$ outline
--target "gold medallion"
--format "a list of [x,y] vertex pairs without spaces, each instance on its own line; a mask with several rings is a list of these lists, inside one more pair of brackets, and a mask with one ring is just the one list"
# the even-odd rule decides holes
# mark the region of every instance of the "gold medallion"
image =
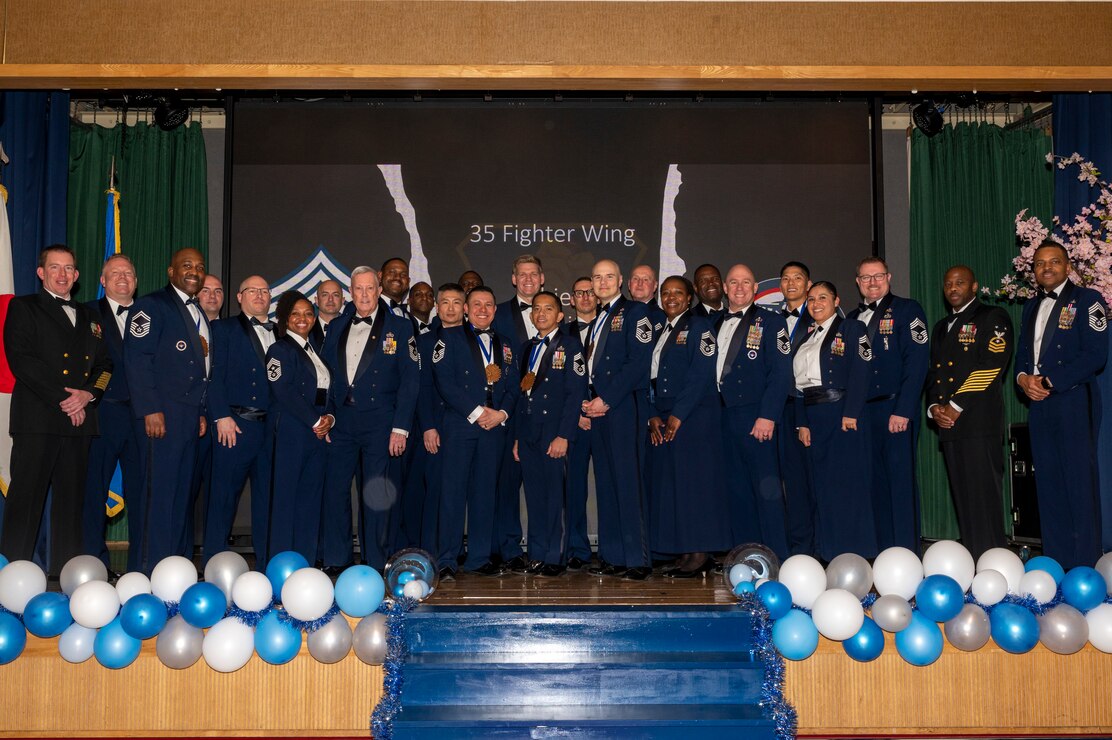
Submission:
[[523,376],[520,382],[520,387],[523,392],[527,392],[533,387],[536,377],[534,372],[530,371],[524,376]]
[[203,353],[203,357],[208,357],[209,351],[209,346],[207,341],[203,335],[199,335]]
[[487,364],[485,368],[487,383],[488,385],[492,385],[497,382],[501,377],[501,370],[499,366],[495,364]]

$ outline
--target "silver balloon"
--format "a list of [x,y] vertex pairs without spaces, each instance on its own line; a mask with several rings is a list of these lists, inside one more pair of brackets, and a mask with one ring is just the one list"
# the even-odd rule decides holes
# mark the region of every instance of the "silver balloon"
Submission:
[[240,554],[232,551],[223,551],[216,554],[209,560],[204,569],[204,580],[217,586],[224,592],[227,603],[232,604],[232,588],[236,578],[250,570],[247,562]]
[[200,629],[188,624],[180,614],[168,621],[156,639],[156,655],[163,664],[172,669],[184,669],[193,665],[202,655],[204,632]]
[[975,651],[986,645],[989,639],[991,630],[990,621],[988,616],[984,609],[974,604],[965,604],[958,615],[945,623],[944,628],[946,639],[955,647],[964,651]]
[[380,665],[384,662],[386,654],[386,615],[379,613],[374,613],[362,619],[355,629],[353,637],[353,645],[356,655],[365,663],[372,665]]
[[64,565],[60,573],[60,586],[64,594],[68,596],[72,595],[76,588],[86,582],[95,580],[107,582],[108,578],[107,568],[99,558],[91,555],[80,555],[72,558]]
[[1112,552],[1104,554],[1096,563],[1095,568],[1103,577],[1106,583],[1107,594],[1112,597]]
[[343,614],[338,614],[324,626],[308,635],[307,642],[309,651],[313,658],[322,663],[330,664],[342,660],[351,650],[353,639],[352,630]]
[[1084,614],[1069,604],[1062,603],[1037,618],[1039,629],[1039,640],[1050,650],[1059,654],[1074,654],[1084,647],[1089,637],[1089,626]]
[[850,592],[859,599],[863,599],[872,588],[872,568],[866,559],[854,553],[844,553],[835,557],[826,568],[827,582],[827,589],[842,589]]
[[897,594],[888,594],[877,599],[871,610],[871,617],[883,630],[894,633],[903,630],[910,624],[912,616],[912,610],[908,601]]

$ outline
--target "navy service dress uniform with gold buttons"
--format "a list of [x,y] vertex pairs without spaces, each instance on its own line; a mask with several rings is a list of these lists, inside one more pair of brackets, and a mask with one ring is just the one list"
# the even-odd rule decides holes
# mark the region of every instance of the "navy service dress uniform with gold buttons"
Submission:
[[396,315],[380,300],[356,367],[350,369],[347,348],[357,317],[352,303],[330,324],[322,354],[331,375],[336,421],[328,451],[321,549],[325,566],[344,566],[352,561],[350,498],[352,481],[360,471],[359,489],[361,493],[360,539],[363,562],[380,571],[394,551],[400,527],[402,479],[402,460],[389,454],[389,438],[394,429],[407,433],[406,445],[418,443],[412,432],[420,381],[419,374],[420,360],[410,319]]
[[436,555],[439,567],[455,572],[462,547],[466,511],[468,546],[464,570],[475,570],[490,562],[495,511],[495,492],[506,442],[507,426],[503,424],[486,431],[476,423],[481,409],[487,407],[513,415],[520,390],[520,380],[511,339],[495,332],[489,338],[489,351],[480,341],[473,327],[466,325],[442,329],[432,352],[434,379],[446,406],[440,431],[441,479],[436,531],[437,535]]
[[[743,312],[728,342],[723,339],[727,322],[733,318],[729,312],[723,313],[717,321],[716,337],[722,370],[717,384],[724,405],[723,434],[725,440],[731,529],[734,543],[762,542],[782,558],[788,557],[784,495],[779,470],[777,435],[782,433],[781,425],[784,402],[792,387],[791,345],[784,319],[777,310],[768,309],[753,303]],[[771,440],[761,442],[750,434],[758,418],[770,419],[777,425]]]
[[[44,290],[37,294],[12,298],[4,327],[5,354],[16,382],[12,393],[9,431],[13,441],[11,460],[11,484],[5,506],[0,549],[10,560],[30,560],[35,548],[49,488],[53,491],[50,514],[51,538],[50,573],[58,573],[69,559],[82,553],[82,516],[90,438],[98,433],[98,405],[111,378],[112,367],[103,331],[117,331],[115,324],[105,327],[96,313],[83,305],[60,299]],[[84,423],[76,427],[58,405],[69,396],[66,387],[85,390],[94,396],[85,409]],[[66,307],[75,312],[73,321],[67,313]]]
[[1005,371],[1014,350],[1013,328],[1009,316],[1002,308],[986,305],[976,298],[969,305],[939,321],[932,331],[930,368],[927,377],[926,406],[951,406],[961,413],[953,428],[938,428],[962,542],[976,559],[989,548],[1006,546],[1002,492],[1004,428],[1003,386]]
[[[251,530],[256,559],[256,569],[265,571],[267,547],[266,539],[269,505],[272,441],[266,418],[270,401],[270,390],[265,370],[266,350],[273,341],[275,331],[271,322],[258,323],[242,313],[237,316],[213,322],[213,353],[212,374],[207,405],[212,449],[212,475],[205,515],[204,556],[206,562],[215,554],[226,549],[242,490],[249,477],[251,484]],[[240,429],[235,445],[229,448],[221,444],[216,433],[216,420],[230,417]],[[260,338],[260,331],[267,337],[266,348]]]
[[[124,354],[139,442],[144,490],[136,502],[128,502],[129,516],[139,515],[144,523],[142,539],[129,547],[129,569],[149,573],[158,562],[170,555],[193,555],[182,551],[185,528],[193,526],[192,512],[187,510],[190,501],[194,470],[200,442],[199,425],[206,401],[211,348],[201,331],[211,337],[207,316],[193,302],[188,305],[174,285],[136,299],[130,311],[128,333],[124,343]],[[165,418],[165,436],[159,440],[146,435],[144,416],[161,412]]]
[[[1096,442],[1101,420],[1101,400],[1096,374],[1105,366],[1108,354],[1107,307],[1097,291],[1075,285],[1067,278],[1058,296],[1031,300],[1024,306],[1021,331],[1016,354],[1016,374],[1036,374],[1045,377],[1050,386],[1048,398],[1030,403],[1029,422],[1044,554],[1057,559],[1065,569],[1080,565],[1092,566],[1101,555],[1101,516],[1097,471]],[[1039,305],[1044,301],[1053,301],[1038,349],[1034,341]]]
[[[918,490],[915,475],[915,457],[921,414],[921,399],[929,360],[929,332],[924,311],[917,301],[895,296],[890,293],[879,300],[868,317],[866,334],[874,355],[872,374],[865,411],[865,418],[870,427],[873,450],[873,505],[880,550],[899,545],[918,553],[920,544]],[[888,431],[889,420],[892,415],[909,418],[906,431],[893,433]],[[847,318],[861,320],[865,309],[858,307]]]
[[[811,444],[806,450],[808,477],[816,495],[815,551],[820,558],[829,560],[847,551],[869,558],[879,553],[870,490],[872,475],[871,429],[863,420],[868,386],[871,378],[870,367],[875,358],[862,322],[834,315],[821,325],[813,325],[806,341],[795,349],[794,361],[797,365],[807,343],[818,343],[820,384],[799,388],[796,373],[795,424],[810,429]],[[842,417],[856,419],[858,429],[842,431]]]
[[567,530],[564,516],[567,487],[567,457],[553,458],[546,453],[550,445],[558,436],[568,441],[568,455],[576,438],[581,405],[587,387],[586,360],[578,337],[561,332],[557,326],[544,340],[538,337],[523,344],[519,350],[520,373],[522,380],[522,390],[517,406],[517,442],[524,483],[528,515],[528,550],[531,560],[551,565],[564,565]]

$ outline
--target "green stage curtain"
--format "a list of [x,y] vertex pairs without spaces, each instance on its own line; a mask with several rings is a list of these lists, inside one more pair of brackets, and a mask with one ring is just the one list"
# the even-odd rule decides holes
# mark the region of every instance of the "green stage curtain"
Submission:
[[149,124],[110,128],[73,122],[70,131],[70,162],[68,208],[68,244],[75,249],[82,278],[79,300],[96,299],[100,267],[104,259],[106,191],[114,157],[120,201],[122,250],[136,262],[139,296],[164,286],[171,253],[183,247],[194,247],[208,258],[208,220],[205,147],[200,126],[192,124],[167,132]]
[[[75,250],[81,278],[76,298],[83,301],[96,299],[105,249],[105,196],[114,157],[117,184],[120,194],[121,248],[136,264],[139,296],[160,288],[168,282],[166,272],[172,253],[182,247],[194,247],[208,258],[208,218],[205,147],[200,125],[183,126],[168,132],[147,124],[110,128],[71,122],[67,223],[67,243]],[[111,520],[107,537],[108,541],[127,541],[126,510]],[[123,570],[122,562],[113,560],[117,570]]]
[[[998,288],[1000,278],[1011,270],[1011,260],[1018,252],[1014,223],[1017,212],[1026,209],[1049,226],[1053,211],[1054,172],[1045,159],[1052,148],[1051,136],[1039,129],[1005,130],[995,125],[959,123],[929,138],[917,130],[912,134],[910,182],[911,206],[910,264],[912,297],[921,302],[932,325],[949,311],[941,290],[945,269],[960,263],[972,268],[981,287]],[[922,536],[930,539],[957,538],[958,530],[936,431],[926,423],[924,411],[918,454]],[[1008,375],[1004,384],[1007,424],[1026,421],[1026,412]],[[1004,303],[1015,324],[1018,335],[1021,306]],[[1011,533],[1010,505],[1005,505],[1006,530]],[[1005,500],[1010,502],[1010,490],[1005,476]]]

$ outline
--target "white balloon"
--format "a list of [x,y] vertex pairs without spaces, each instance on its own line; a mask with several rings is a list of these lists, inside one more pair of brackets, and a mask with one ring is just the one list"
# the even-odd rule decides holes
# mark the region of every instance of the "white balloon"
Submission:
[[75,623],[68,626],[59,638],[58,648],[60,656],[69,663],[81,663],[89,659],[94,654],[94,644],[97,633],[96,629],[90,629],[79,624]]
[[799,554],[789,557],[781,566],[779,573],[779,581],[788,588],[792,596],[793,603],[801,607],[810,609],[819,595],[826,591],[826,575],[825,570],[817,560],[811,556]]
[[758,588],[768,582],[769,582],[769,578],[758,578],[754,584],[756,588]]
[[812,615],[815,626],[821,634],[829,639],[840,641],[851,638],[861,629],[864,619],[864,611],[859,600],[846,589],[830,589],[818,596],[812,608]]
[[1021,578],[1018,589],[1019,595],[1029,595],[1033,597],[1041,604],[1049,603],[1054,597],[1058,588],[1054,578],[1050,573],[1040,570],[1034,570],[1025,573]]
[[1107,587],[1107,594],[1112,596],[1112,552],[1107,552],[1097,562],[1094,567],[1105,579]]
[[265,574],[257,571],[250,571],[239,576],[234,583],[232,591],[235,605],[245,611],[257,612],[265,608],[270,604],[273,594],[273,586]]
[[69,605],[71,614],[75,622],[90,629],[98,629],[110,623],[119,612],[120,604],[118,593],[113,586],[103,581],[89,581],[77,587],[71,596]]
[[46,591],[47,581],[45,573],[37,564],[26,560],[11,561],[0,570],[0,604],[6,609],[17,614],[22,614],[28,601],[38,594]]
[[728,574],[731,585],[735,586],[741,582],[750,582],[754,580],[755,573],[751,567],[743,563],[737,563],[731,567]]
[[334,595],[334,587],[331,579],[319,569],[307,567],[296,570],[286,579],[281,592],[283,606],[289,615],[301,621],[313,621],[323,616],[332,606]]
[[1089,626],[1089,642],[1096,648],[1105,653],[1112,653],[1112,604],[1102,603],[1084,615]]
[[70,559],[63,567],[59,575],[60,585],[63,593],[68,596],[80,585],[90,580],[101,580],[107,582],[108,578],[107,566],[98,558],[91,555],[79,555]]
[[994,569],[980,571],[974,578],[971,588],[972,594],[977,601],[986,606],[992,606],[1001,601],[1008,594],[1008,582],[1004,575]]
[[420,600],[429,594],[429,585],[424,581],[419,579],[406,583],[403,587],[403,595],[406,597]]
[[144,574],[140,572],[128,572],[120,577],[116,584],[116,588],[120,603],[124,604],[133,596],[141,594],[149,594],[152,592],[150,579]]
[[919,585],[923,579],[924,568],[917,555],[907,548],[899,547],[890,547],[880,553],[875,560],[873,566],[874,587],[881,596],[895,594],[909,600],[914,596]]
[[183,556],[169,556],[156,564],[151,574],[152,593],[159,598],[166,602],[179,602],[186,589],[198,582],[198,574],[193,562]]
[[922,561],[925,577],[938,574],[950,576],[959,584],[964,592],[968,592],[976,572],[974,559],[967,549],[960,543],[950,540],[942,540],[931,545],[924,554]]
[[235,671],[243,667],[250,659],[254,651],[254,630],[233,617],[226,617],[207,631],[202,644],[202,653],[207,664],[215,670],[226,673]]
[[976,568],[978,573],[987,570],[996,570],[1006,578],[1008,586],[1008,592],[1015,594],[1019,592],[1019,584],[1025,572],[1025,567],[1019,556],[1006,548],[999,547],[988,550],[978,559]]

